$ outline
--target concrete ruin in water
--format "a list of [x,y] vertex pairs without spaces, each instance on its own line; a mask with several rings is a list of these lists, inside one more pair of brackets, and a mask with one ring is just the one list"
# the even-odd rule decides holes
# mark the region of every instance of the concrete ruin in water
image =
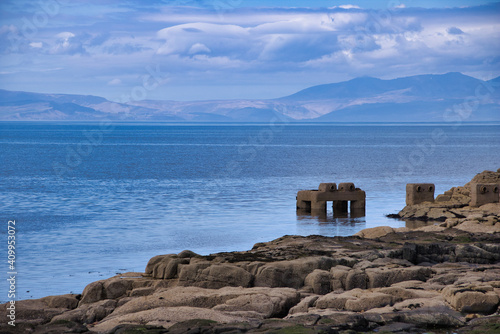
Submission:
[[[366,209],[366,195],[365,191],[355,187],[354,183],[339,183],[338,188],[336,183],[320,183],[318,189],[298,191],[296,199],[296,208],[298,214],[308,214],[325,216],[327,208],[327,202],[331,202],[333,210],[334,216],[339,217],[345,217],[350,213],[350,218],[364,217]],[[441,202],[449,199],[446,192],[434,199],[435,185],[431,183],[411,183],[406,185],[406,206],[417,205],[424,202]],[[500,184],[492,183],[477,183],[472,185],[470,206],[475,207],[490,203],[500,203],[500,193],[499,195]]]
[[366,193],[362,190],[355,187],[354,183],[339,183],[338,188],[336,183],[321,183],[317,190],[302,190],[297,193],[297,212],[305,214],[309,213],[315,215],[324,215],[326,212],[327,202],[332,202],[333,211],[335,216],[346,216],[348,213],[348,205],[350,208],[350,213],[351,217],[361,217],[365,216],[366,198]]

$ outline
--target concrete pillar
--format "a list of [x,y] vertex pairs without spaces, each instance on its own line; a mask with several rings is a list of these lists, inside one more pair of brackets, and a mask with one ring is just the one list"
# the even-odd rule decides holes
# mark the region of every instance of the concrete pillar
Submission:
[[335,215],[341,215],[348,212],[348,201],[342,201],[338,200],[340,201],[333,201],[333,203],[332,207]]
[[326,201],[311,201],[311,211],[326,211]]
[[365,200],[356,200],[350,202],[350,208],[351,218],[355,218],[364,217],[366,214],[366,205]]

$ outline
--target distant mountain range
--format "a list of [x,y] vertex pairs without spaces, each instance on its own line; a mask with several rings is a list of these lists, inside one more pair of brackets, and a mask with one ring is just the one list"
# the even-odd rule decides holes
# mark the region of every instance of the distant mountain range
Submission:
[[484,81],[454,72],[440,75],[422,75],[386,80],[369,77],[362,77],[343,82],[314,86],[282,98],[263,100],[222,100],[185,102],[175,101],[147,100],[119,103],[95,96],[60,94],[46,94],[0,90],[0,120],[39,121],[94,121],[105,120],[138,121],[199,122],[267,122],[271,121],[354,122],[442,122],[457,118],[457,113],[462,115],[462,121],[500,121],[500,77],[488,81]]

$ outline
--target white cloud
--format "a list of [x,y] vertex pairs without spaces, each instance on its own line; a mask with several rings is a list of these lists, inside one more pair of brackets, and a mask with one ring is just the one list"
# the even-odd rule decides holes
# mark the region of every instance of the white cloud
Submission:
[[[466,71],[470,73],[490,73],[492,77],[499,75],[500,25],[497,15],[500,5],[475,6],[467,8],[417,8],[400,6],[380,9],[364,9],[351,5],[348,0],[344,5],[330,8],[237,8],[225,11],[222,16],[211,7],[201,8],[173,6],[157,7],[151,4],[146,11],[141,5],[126,11],[114,11],[105,1],[93,6],[93,11],[86,13],[81,5],[75,5],[70,22],[67,15],[59,15],[51,19],[50,27],[38,30],[36,37],[29,39],[8,20],[0,28],[0,54],[4,55],[5,71],[27,72],[42,68],[62,67],[66,70],[54,74],[54,86],[70,77],[99,79],[104,90],[119,90],[120,81],[130,83],[148,73],[144,67],[159,64],[178,86],[205,85],[235,86],[243,82],[256,86],[274,80],[273,85],[280,86],[278,79],[293,87],[350,78],[362,75],[390,77],[446,71]],[[108,15],[97,15],[101,7]]]
[[201,43],[194,43],[196,44],[192,45],[188,52],[190,54],[191,54],[210,53],[211,51],[207,46]]
[[69,32],[62,32],[58,34],[55,36],[59,38],[61,42],[63,47],[68,47],[69,45],[69,40],[75,36],[73,33]]
[[107,85],[113,86],[122,84],[122,81],[120,79],[116,78],[113,79],[109,81],[108,81]]
[[360,7],[356,5],[348,4],[344,5],[339,5],[338,8],[347,9],[351,9],[355,8],[356,9],[360,9]]
[[56,34],[57,39],[54,45],[49,52],[52,54],[66,54],[70,55],[79,54],[86,54],[86,51],[83,46],[81,41],[77,39],[75,34],[71,32],[66,31]]

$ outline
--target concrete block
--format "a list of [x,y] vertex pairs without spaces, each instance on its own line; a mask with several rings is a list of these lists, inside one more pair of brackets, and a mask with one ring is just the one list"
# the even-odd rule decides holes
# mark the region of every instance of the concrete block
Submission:
[[415,183],[411,184],[406,184],[406,205],[412,205],[419,204],[423,202],[434,202],[434,194],[435,188],[434,184],[430,183]]
[[500,184],[492,183],[476,183],[471,185],[471,199],[470,206],[478,207],[485,204],[492,203],[499,203],[499,192]]

